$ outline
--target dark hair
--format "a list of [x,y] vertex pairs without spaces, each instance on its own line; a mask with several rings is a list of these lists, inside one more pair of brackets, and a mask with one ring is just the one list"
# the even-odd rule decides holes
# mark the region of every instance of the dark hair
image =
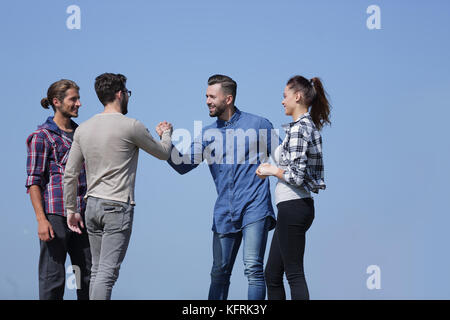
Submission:
[[127,87],[125,86],[127,79],[124,75],[120,74],[104,73],[100,75],[95,79],[95,90],[100,102],[104,105],[114,101],[116,92],[124,90]]
[[209,86],[220,83],[222,89],[225,94],[231,94],[233,98],[233,103],[234,103],[236,96],[237,87],[237,83],[231,78],[227,76],[218,74],[211,76],[208,80],[208,86]]
[[55,112],[55,107],[53,104],[53,99],[56,98],[60,101],[62,102],[64,99],[66,95],[67,90],[73,88],[79,91],[79,87],[78,86],[74,81],[65,79],[62,79],[50,85],[47,92],[47,97],[41,99],[41,106],[46,109],[49,109],[49,106],[53,106],[52,107]]
[[331,107],[327,98],[329,96],[324,89],[321,80],[317,77],[312,78],[310,81],[305,78],[297,75],[293,77],[287,82],[287,86],[295,91],[299,91],[303,94],[304,102],[308,107],[311,106],[310,114],[313,121],[318,130],[321,130],[325,124],[331,124],[329,117]]

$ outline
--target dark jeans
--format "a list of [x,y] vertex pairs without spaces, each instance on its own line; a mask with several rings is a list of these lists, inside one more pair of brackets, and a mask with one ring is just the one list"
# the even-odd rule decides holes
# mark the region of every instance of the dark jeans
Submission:
[[291,291],[291,296],[292,300],[309,300],[309,294],[304,273],[303,261],[305,245],[305,234],[313,222],[314,216],[314,203],[312,198],[306,198],[281,202],[277,205],[278,211],[277,222],[272,241],[268,259],[265,271],[265,275],[268,297],[269,300],[285,300],[286,298],[283,282],[283,275],[285,272]]
[[40,300],[63,300],[66,278],[66,274],[65,263],[67,254],[69,254],[74,271],[80,270],[80,274],[75,274],[76,279],[80,279],[76,283],[80,284],[80,288],[77,288],[77,296],[78,300],[89,300],[89,284],[91,264],[91,256],[87,232],[83,228],[83,233],[79,235],[69,230],[65,217],[57,215],[48,214],[47,218],[52,226],[55,236],[55,238],[48,242],[40,241],[39,276],[39,296]]

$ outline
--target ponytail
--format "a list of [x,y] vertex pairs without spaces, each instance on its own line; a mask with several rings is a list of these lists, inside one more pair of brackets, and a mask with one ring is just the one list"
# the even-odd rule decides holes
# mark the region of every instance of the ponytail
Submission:
[[331,124],[329,117],[330,113],[330,106],[329,102],[327,98],[328,95],[324,89],[321,80],[317,77],[311,78],[311,82],[316,94],[311,104],[311,109],[310,114],[312,119],[318,130],[322,129],[325,124]]
[[324,89],[321,81],[319,78],[315,77],[310,80],[308,80],[302,76],[297,75],[293,77],[287,82],[287,86],[292,89],[296,91],[300,91],[303,95],[304,103],[307,107],[311,106],[310,114],[313,121],[318,130],[321,130],[325,124],[331,124],[329,119],[330,111],[330,106],[329,102],[327,98],[328,95]]

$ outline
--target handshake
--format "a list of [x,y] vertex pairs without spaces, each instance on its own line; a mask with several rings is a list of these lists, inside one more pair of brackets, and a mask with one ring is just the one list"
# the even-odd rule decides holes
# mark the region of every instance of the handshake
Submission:
[[173,129],[173,128],[172,124],[166,121],[163,121],[158,124],[155,129],[160,138],[162,137],[163,132],[167,131],[168,130],[172,131]]

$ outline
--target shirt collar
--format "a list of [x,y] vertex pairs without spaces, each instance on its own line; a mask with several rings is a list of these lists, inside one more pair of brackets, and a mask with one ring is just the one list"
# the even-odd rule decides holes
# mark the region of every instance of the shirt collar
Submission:
[[235,111],[231,118],[227,121],[222,120],[218,118],[217,121],[218,127],[230,126],[232,124],[238,120],[241,114],[241,111],[236,107],[235,106]]
[[[50,131],[54,132],[60,135],[62,135],[62,131],[53,120],[53,116],[49,116],[46,121],[46,122],[39,126],[38,129],[46,129]],[[75,131],[75,129],[79,126],[72,120],[71,120],[71,124]]]
[[305,112],[307,113],[302,114],[298,119],[292,122],[282,125],[282,128],[286,129],[284,130],[289,130],[290,128],[296,124],[302,119],[306,117],[310,117],[310,116],[309,112]]

